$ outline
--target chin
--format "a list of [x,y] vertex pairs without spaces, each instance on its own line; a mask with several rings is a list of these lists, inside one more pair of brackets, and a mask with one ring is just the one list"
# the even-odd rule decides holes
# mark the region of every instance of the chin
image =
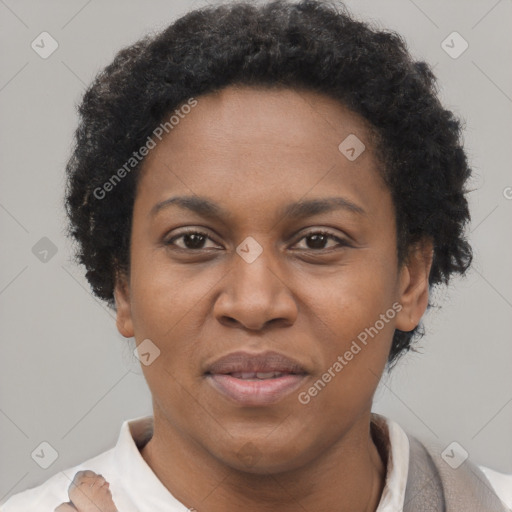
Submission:
[[235,470],[246,473],[263,475],[276,474],[295,470],[306,464],[315,457],[307,456],[316,449],[311,446],[311,452],[305,446],[303,450],[292,437],[288,435],[289,442],[284,445],[281,437],[272,441],[263,437],[247,437],[242,441],[234,443],[232,447],[228,447],[221,453],[216,454],[219,461]]

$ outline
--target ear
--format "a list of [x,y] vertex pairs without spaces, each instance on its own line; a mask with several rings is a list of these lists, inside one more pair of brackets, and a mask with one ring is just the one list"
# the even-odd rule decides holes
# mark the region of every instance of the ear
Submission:
[[131,310],[131,304],[129,280],[125,273],[118,272],[116,276],[116,282],[114,290],[114,295],[116,306],[116,325],[118,330],[124,337],[129,338],[134,336],[133,324]]
[[430,239],[425,238],[410,248],[409,254],[400,271],[399,284],[399,301],[402,306],[402,310],[397,314],[396,328],[405,332],[412,331],[419,323],[428,306],[429,292],[429,276],[433,258],[433,244]]

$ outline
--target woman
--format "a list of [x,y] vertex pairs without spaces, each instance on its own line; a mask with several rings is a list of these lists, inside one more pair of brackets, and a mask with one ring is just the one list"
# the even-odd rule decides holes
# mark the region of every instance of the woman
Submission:
[[354,20],[343,9],[313,1],[234,4],[192,11],[160,33],[124,49],[98,77],[83,97],[74,153],[68,164],[67,208],[71,234],[78,243],[78,256],[95,294],[116,309],[118,332],[137,341],[139,358],[153,398],[153,416],[124,423],[116,447],[10,499],[4,511],[102,509],[106,510],[289,511],[506,511],[510,478],[479,468],[454,447],[447,451],[409,436],[397,423],[371,412],[372,399],[383,371],[393,366],[419,336],[421,318],[428,306],[429,290],[468,270],[472,254],[463,230],[470,219],[464,186],[471,173],[460,140],[460,123],[436,98],[434,76],[426,63],[413,61],[400,37]]

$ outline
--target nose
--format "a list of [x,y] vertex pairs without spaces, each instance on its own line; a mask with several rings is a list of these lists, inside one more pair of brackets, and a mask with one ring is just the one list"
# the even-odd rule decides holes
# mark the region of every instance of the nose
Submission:
[[223,280],[224,288],[218,297],[214,306],[214,314],[218,321],[224,325],[252,330],[261,330],[271,323],[276,325],[289,326],[295,322],[298,311],[297,305],[291,292],[277,270],[277,265],[272,265],[270,251],[265,250],[250,264],[237,254],[233,258],[232,267]]

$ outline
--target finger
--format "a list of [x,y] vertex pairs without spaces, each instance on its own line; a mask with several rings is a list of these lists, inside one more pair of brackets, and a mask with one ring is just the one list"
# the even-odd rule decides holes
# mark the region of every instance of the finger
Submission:
[[94,471],[90,470],[83,470],[77,472],[74,477],[73,480],[84,478],[92,478],[97,476],[97,475]]
[[91,470],[83,470],[77,472],[74,476],[68,488],[68,494],[74,488],[84,484],[88,482],[90,483],[91,479],[96,478],[96,473]]
[[106,483],[106,481],[104,477],[102,476],[100,476],[95,480],[94,485],[100,487]]
[[94,479],[87,479],[87,480],[80,483],[80,485],[90,489],[95,488],[99,488],[103,486],[106,482],[106,480],[102,477],[98,477]]
[[55,508],[54,512],[77,512],[77,510],[71,503],[67,502],[68,503],[63,503],[56,508]]

